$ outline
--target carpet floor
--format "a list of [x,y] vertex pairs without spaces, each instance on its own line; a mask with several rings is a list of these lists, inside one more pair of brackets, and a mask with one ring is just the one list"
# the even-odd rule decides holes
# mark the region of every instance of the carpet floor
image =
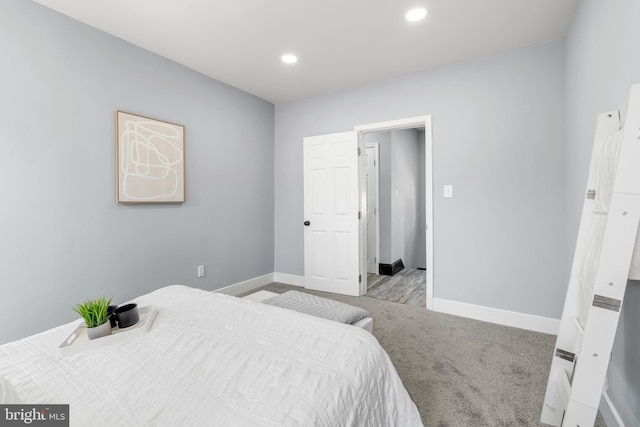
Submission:
[[[405,387],[416,404],[426,427],[453,427],[544,426],[539,421],[555,340],[554,336],[429,311],[422,307],[395,303],[367,297],[352,297],[304,290],[297,287],[274,283],[250,292],[265,290],[280,293],[290,290],[300,290],[365,308],[374,320],[374,334],[391,359]],[[599,417],[595,427],[607,427]]]

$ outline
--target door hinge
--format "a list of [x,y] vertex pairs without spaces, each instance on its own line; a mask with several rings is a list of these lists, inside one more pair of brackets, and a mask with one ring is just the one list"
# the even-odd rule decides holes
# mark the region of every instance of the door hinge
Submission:
[[362,283],[362,275],[359,275],[359,283]]
[[361,219],[361,211],[359,211],[358,214],[358,219]]
[[374,160],[373,165],[375,168],[376,166],[376,160]]
[[361,149],[359,146],[357,150],[358,156],[361,156]]
[[374,264],[377,263],[377,259],[378,258],[374,257]]
[[378,209],[374,208],[374,215],[377,215],[377,210]]

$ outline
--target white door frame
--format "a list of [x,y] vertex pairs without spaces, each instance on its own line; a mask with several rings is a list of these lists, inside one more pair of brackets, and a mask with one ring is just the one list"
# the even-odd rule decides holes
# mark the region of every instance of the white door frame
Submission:
[[[363,135],[365,133],[416,128],[424,128],[425,132],[425,206],[426,268],[426,306],[429,311],[433,309],[434,268],[433,239],[434,230],[433,217],[433,181],[432,130],[431,115],[420,116],[357,126],[353,127],[357,133],[359,150],[364,154],[365,147]],[[366,273],[366,221],[360,221],[360,271]],[[360,155],[359,160],[359,171],[361,212],[365,212],[364,205],[366,198],[366,189],[364,183],[364,155]],[[363,274],[361,286],[361,295],[366,294],[367,284],[367,275]]]
[[[378,275],[380,255],[380,223],[379,219],[380,211],[379,181],[380,153],[379,142],[366,143],[365,149],[370,148],[374,148],[375,152],[375,161],[377,161],[377,165],[375,166],[376,174],[375,179],[376,185],[375,185],[377,193],[376,198],[375,207],[374,228],[376,237],[374,258],[374,268],[376,273]],[[368,202],[368,194],[367,196],[367,204]],[[367,222],[369,218],[365,218]],[[367,257],[365,253],[365,255],[365,260]]]

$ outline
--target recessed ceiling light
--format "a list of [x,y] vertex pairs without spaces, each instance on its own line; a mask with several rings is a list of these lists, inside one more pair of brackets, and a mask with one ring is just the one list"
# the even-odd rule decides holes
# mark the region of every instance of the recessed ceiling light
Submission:
[[291,64],[296,63],[298,60],[297,56],[296,56],[292,54],[284,54],[281,58],[281,59],[284,63]]
[[425,18],[427,14],[427,10],[423,8],[417,8],[409,11],[405,16],[407,21],[413,22],[421,20]]

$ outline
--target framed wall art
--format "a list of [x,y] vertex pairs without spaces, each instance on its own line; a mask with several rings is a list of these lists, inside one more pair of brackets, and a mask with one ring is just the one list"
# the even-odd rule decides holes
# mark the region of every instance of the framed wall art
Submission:
[[116,117],[116,158],[117,174],[116,193],[117,203],[182,203],[185,199],[184,133],[183,126],[128,113],[117,110]]

